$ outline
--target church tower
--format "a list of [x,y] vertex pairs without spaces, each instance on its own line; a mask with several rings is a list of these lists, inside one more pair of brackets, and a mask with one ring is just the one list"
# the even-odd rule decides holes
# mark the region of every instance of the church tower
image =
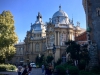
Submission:
[[98,64],[98,56],[99,58],[99,63],[100,61],[100,37],[99,39],[100,35],[100,0],[83,0],[83,5],[85,12],[86,16],[86,20],[87,32],[87,36],[88,44],[91,46],[89,47],[90,59],[91,65],[94,66]]

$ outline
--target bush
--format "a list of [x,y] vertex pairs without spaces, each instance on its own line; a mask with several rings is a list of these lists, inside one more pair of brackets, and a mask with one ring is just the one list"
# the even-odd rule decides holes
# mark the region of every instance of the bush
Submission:
[[79,75],[96,75],[94,74],[93,73],[82,70],[79,72]]
[[54,63],[54,66],[60,65],[62,61],[61,59],[58,59],[56,63]]
[[59,65],[57,66],[56,67],[56,68],[58,75],[65,75],[66,73],[66,68],[64,66],[60,65]]
[[0,64],[0,71],[11,71],[16,70],[16,66],[8,64]]
[[74,66],[68,66],[69,74],[78,74],[79,71],[78,67]]
[[91,71],[92,72],[98,74],[100,74],[100,66],[94,66]]
[[86,65],[86,61],[84,60],[80,60],[79,65],[79,69],[81,70],[85,70]]

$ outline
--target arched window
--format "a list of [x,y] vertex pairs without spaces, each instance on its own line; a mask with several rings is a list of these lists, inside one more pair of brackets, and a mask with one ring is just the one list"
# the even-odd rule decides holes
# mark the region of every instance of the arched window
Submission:
[[36,43],[35,48],[36,53],[37,52],[40,51],[39,47],[40,49],[39,44],[40,43]]

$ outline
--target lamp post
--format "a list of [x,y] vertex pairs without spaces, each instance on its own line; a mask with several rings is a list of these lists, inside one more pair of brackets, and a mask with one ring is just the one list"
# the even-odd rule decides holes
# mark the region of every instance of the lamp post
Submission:
[[52,50],[54,59],[53,60],[53,66],[54,68],[55,56],[56,48],[54,44],[53,45],[53,49]]

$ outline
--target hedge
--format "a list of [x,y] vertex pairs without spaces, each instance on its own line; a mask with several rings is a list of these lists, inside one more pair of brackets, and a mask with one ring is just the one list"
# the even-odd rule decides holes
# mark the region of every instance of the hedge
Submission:
[[0,64],[0,71],[13,71],[17,69],[16,66],[9,64]]

